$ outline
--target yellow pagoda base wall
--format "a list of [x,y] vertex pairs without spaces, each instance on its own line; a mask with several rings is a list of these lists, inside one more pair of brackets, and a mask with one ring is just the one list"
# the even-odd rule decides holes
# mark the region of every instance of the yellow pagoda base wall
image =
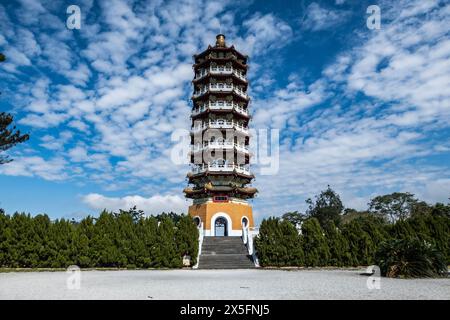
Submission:
[[246,217],[249,223],[249,227],[253,227],[254,224],[252,212],[252,208],[249,204],[230,202],[223,203],[213,202],[208,202],[200,204],[194,204],[189,207],[189,215],[193,217],[199,217],[203,223],[203,227],[205,231],[205,235],[214,235],[214,221],[219,217],[224,217],[228,222],[228,236],[240,236],[242,233],[242,221],[243,217]]

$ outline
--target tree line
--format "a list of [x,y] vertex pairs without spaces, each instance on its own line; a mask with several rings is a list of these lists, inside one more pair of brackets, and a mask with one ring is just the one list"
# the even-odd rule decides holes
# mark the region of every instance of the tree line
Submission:
[[33,217],[29,214],[17,213],[10,216],[0,209],[0,266],[11,268],[65,268],[71,265],[76,265],[87,268],[94,267],[129,268],[177,268],[182,267],[182,260],[185,255],[191,256],[191,265],[195,264],[198,251],[198,230],[191,217],[184,215],[168,214],[164,213],[157,216],[144,216],[143,212],[134,208],[126,211],[110,212],[105,210],[96,218],[89,216],[78,222],[65,219],[58,219],[53,221],[46,215],[38,215]]
[[370,201],[368,211],[359,211],[352,209],[345,209],[337,193],[329,187],[313,200],[307,199],[308,207],[305,213],[295,212],[288,212],[280,218],[271,217],[262,221],[259,234],[255,242],[258,258],[262,266],[305,266],[309,267],[324,266],[359,266],[377,264],[382,257],[376,257],[381,248],[385,248],[390,242],[398,240],[404,241],[398,246],[413,243],[421,243],[438,252],[445,264],[450,264],[450,204],[446,205],[440,203],[429,205],[416,199],[409,193],[397,193],[376,197]]

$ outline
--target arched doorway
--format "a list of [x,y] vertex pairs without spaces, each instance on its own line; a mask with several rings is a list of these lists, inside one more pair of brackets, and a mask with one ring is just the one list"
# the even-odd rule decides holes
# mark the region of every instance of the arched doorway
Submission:
[[223,217],[219,217],[215,220],[214,227],[214,235],[217,236],[228,236],[228,226],[227,219],[226,219]]

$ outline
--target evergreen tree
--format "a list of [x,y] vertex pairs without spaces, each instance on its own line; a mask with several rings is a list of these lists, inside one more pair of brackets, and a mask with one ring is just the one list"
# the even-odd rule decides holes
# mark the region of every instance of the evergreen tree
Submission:
[[169,213],[164,212],[162,213],[157,215],[156,218],[160,222],[167,218],[168,219],[172,220],[172,221],[175,225],[178,223],[182,216],[173,212],[169,212]]
[[310,199],[305,200],[309,206],[306,215],[317,219],[323,228],[327,223],[332,222],[339,227],[342,212],[344,207],[340,198],[338,194],[328,186],[326,190],[322,191],[316,198],[315,203]]
[[74,256],[75,251],[74,244],[73,227],[71,223],[67,220],[63,219],[58,219],[51,224],[49,230],[47,249],[49,250],[49,257],[46,264],[46,267],[57,268],[66,268],[69,266],[74,264],[76,260]]
[[155,255],[155,267],[161,267],[165,268],[182,267],[182,259],[178,254],[176,245],[175,240],[175,226],[173,220],[165,216],[159,223],[157,230],[157,237]]
[[291,222],[282,220],[279,224],[279,227],[281,231],[281,240],[282,248],[284,252],[281,256],[281,261],[280,261],[283,266],[302,266],[304,263],[304,254],[299,234],[295,226]]
[[178,256],[182,257],[185,255],[189,255],[191,258],[191,265],[195,265],[196,263],[198,251],[198,239],[199,235],[197,227],[193,220],[190,216],[182,215],[179,220],[177,224],[176,235],[176,244]]
[[385,240],[387,236],[387,232],[384,228],[383,221],[376,217],[368,216],[366,217],[359,217],[346,224],[342,228],[342,233],[348,242],[351,255],[353,259],[354,266],[363,265],[370,265],[374,263],[374,257],[377,249],[381,242]]
[[374,215],[367,211],[360,211],[350,208],[345,208],[344,211],[343,215],[341,217],[341,224],[345,224],[350,222],[351,221],[360,217],[363,217],[372,216]]
[[93,249],[94,254],[93,258],[94,264],[100,267],[118,267],[124,265],[124,261],[120,259],[116,240],[118,234],[115,221],[112,214],[104,210],[98,218],[95,224],[95,232],[93,238]]
[[3,267],[9,265],[9,261],[8,252],[9,248],[6,246],[7,244],[6,242],[8,237],[6,232],[10,232],[9,229],[9,216],[5,214],[4,210],[0,208],[0,267]]
[[403,220],[398,220],[393,224],[388,227],[389,233],[390,234],[392,238],[399,239],[411,239],[416,238],[417,235],[414,229],[409,221]]
[[143,268],[148,268],[153,266],[153,262],[156,258],[155,252],[157,237],[157,222],[156,218],[152,217],[146,218],[141,218],[136,225],[136,237],[142,240],[135,246],[135,250],[137,257],[137,266]]
[[441,216],[445,217],[450,218],[450,204],[445,205],[441,203],[436,203],[432,208],[431,206],[431,210],[430,214],[431,214],[434,216]]
[[95,267],[95,255],[93,245],[93,240],[95,233],[94,219],[90,216],[88,216],[83,219],[77,224],[75,224],[76,227],[74,233],[73,233],[76,256],[76,265],[83,267]]
[[264,219],[261,223],[258,234],[255,240],[255,247],[258,255],[260,266],[279,266],[281,263],[281,259],[279,258],[282,254],[280,248],[281,229],[278,227],[279,221],[277,218],[270,217],[269,219]]
[[301,266],[304,262],[304,255],[301,244],[300,237],[297,230],[291,222],[272,217],[262,221],[258,235],[255,241],[255,247],[257,252],[260,265],[265,266],[276,266],[280,267],[285,266]]
[[324,266],[328,264],[330,255],[329,249],[327,243],[324,232],[319,223],[318,219],[314,218],[309,218],[303,223],[302,228],[302,237],[303,249],[305,256],[305,265],[311,267],[320,266]]
[[116,216],[115,220],[116,230],[116,235],[115,240],[118,253],[119,267],[136,268],[136,257],[135,248],[137,243],[142,241],[142,239],[138,239],[135,235],[134,230],[134,224],[135,216],[131,213],[127,211],[120,211],[120,213]]
[[[408,239],[415,238],[430,244],[442,253],[446,261],[450,264],[450,219],[444,216],[428,214],[429,215],[420,215],[407,220],[408,225]],[[397,238],[402,239],[407,238],[399,233],[397,233]]]
[[329,265],[339,267],[352,265],[354,264],[353,257],[351,253],[347,239],[343,236],[341,230],[336,227],[332,221],[325,226],[324,230],[326,235],[326,239],[330,254],[329,259]]
[[[16,128],[13,124],[13,116],[4,112],[0,112],[0,152],[6,151],[11,148],[20,143],[26,142],[29,138],[29,134],[21,134],[20,130],[16,130]],[[0,165],[12,161],[8,156],[4,156],[0,155]]]

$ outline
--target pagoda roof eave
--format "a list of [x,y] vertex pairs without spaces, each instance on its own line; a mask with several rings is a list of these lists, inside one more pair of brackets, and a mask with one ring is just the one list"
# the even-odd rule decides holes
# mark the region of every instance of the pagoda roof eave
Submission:
[[248,59],[248,55],[246,55],[242,53],[235,49],[234,45],[232,45],[229,47],[221,47],[208,45],[207,49],[198,54],[195,54],[193,55],[194,59],[197,58],[205,56],[208,53],[214,50],[223,51],[232,51],[234,52],[242,58],[247,59]]

